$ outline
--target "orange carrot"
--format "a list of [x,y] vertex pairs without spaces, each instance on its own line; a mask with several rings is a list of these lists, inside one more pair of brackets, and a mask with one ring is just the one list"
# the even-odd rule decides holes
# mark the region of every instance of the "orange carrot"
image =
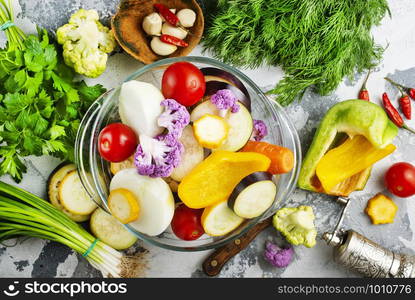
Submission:
[[294,163],[294,157],[293,153],[290,149],[283,147],[271,144],[265,142],[253,141],[249,141],[240,151],[247,152],[253,152],[260,153],[266,156],[271,159],[271,164],[267,172],[274,174],[279,174],[286,173],[292,170]]

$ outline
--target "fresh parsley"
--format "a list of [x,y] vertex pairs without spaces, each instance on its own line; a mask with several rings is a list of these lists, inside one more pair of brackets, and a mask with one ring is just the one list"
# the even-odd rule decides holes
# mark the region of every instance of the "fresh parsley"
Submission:
[[[23,174],[27,169],[21,157],[32,155],[51,155],[65,160],[74,161],[74,144],[76,133],[82,117],[92,102],[106,90],[100,85],[88,86],[82,81],[75,81],[75,73],[65,65],[56,45],[50,41],[47,31],[38,29],[38,35],[30,35],[26,37],[20,29],[14,26],[7,30],[8,43],[5,49],[0,49],[0,175],[9,174],[18,182],[22,179]],[[0,25],[12,17],[5,7],[0,7]]]

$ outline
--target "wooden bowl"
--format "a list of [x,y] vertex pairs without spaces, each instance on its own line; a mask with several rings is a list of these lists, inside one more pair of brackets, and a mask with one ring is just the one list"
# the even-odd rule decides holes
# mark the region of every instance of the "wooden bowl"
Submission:
[[[124,0],[121,3],[118,11],[111,20],[111,26],[115,37],[120,46],[129,54],[136,59],[146,64],[152,63],[163,58],[184,56],[188,55],[199,42],[202,36],[204,28],[204,22],[203,13],[198,3],[194,0]],[[142,28],[143,18],[155,11],[153,4],[160,3],[165,5],[170,8],[176,8],[178,12],[180,9],[187,8],[192,9],[197,15],[195,25],[187,30],[190,32],[184,40],[190,45],[187,47],[179,47],[175,52],[168,56],[161,56],[154,53],[150,47],[151,38],[146,34]]]

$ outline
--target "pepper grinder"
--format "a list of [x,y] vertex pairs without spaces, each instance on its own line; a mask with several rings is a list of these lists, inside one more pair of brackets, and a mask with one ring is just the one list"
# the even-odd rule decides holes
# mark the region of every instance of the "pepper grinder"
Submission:
[[367,277],[378,278],[415,278],[415,257],[403,254],[399,254],[386,249],[353,230],[343,230],[341,227],[345,214],[350,202],[349,198],[339,197],[336,201],[344,206],[338,222],[333,232],[325,232],[322,237],[330,246],[334,247],[333,252],[334,260],[338,263]]

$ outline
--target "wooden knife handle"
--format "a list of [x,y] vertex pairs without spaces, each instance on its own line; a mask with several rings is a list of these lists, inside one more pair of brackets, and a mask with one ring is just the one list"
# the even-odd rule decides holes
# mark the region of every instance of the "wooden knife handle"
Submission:
[[272,222],[272,216],[262,222],[257,224],[239,238],[215,250],[203,263],[202,265],[204,273],[209,276],[214,276],[218,275],[225,264],[230,259],[248,246],[251,241],[262,231],[269,226]]

